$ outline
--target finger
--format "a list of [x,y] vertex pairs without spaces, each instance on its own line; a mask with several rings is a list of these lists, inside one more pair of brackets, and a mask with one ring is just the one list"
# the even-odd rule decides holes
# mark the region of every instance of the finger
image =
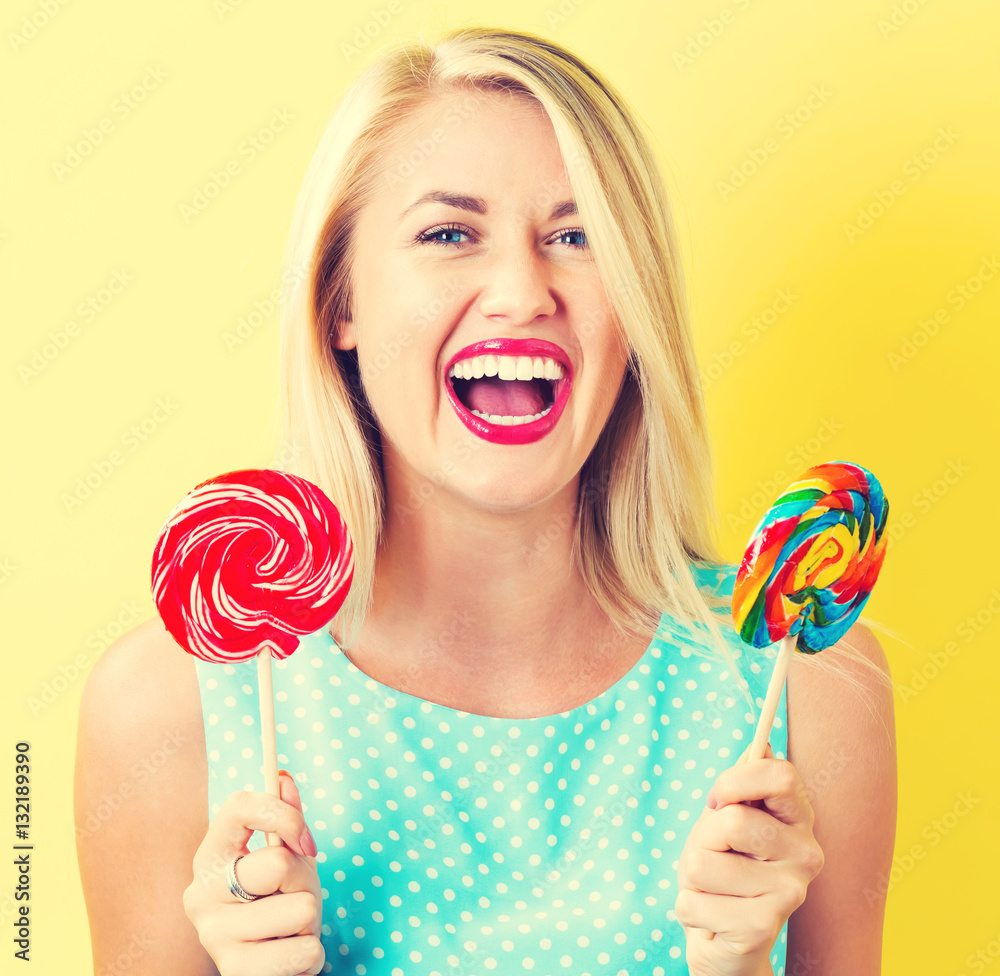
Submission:
[[[305,823],[301,810],[277,797],[262,792],[235,792],[228,797],[213,820],[196,856],[196,860],[207,858],[216,862],[220,856],[225,861],[237,854],[245,852],[247,842],[255,830],[277,833],[283,842],[298,854],[316,855],[315,844]],[[288,778],[280,777],[279,784]]]
[[227,938],[243,942],[250,942],[301,935],[317,934],[318,928],[316,924],[318,908],[317,897],[312,891],[296,891],[288,893],[277,893],[250,903],[220,905],[214,924],[227,933]]
[[221,973],[230,973],[242,976],[298,976],[303,973],[316,974],[320,972],[325,962],[325,954],[318,936],[304,935],[269,941],[233,944],[217,962]]
[[[281,799],[293,807],[303,814],[303,807],[298,790],[291,773],[286,770],[279,770],[279,791]],[[304,817],[305,831],[301,837],[303,852],[309,856],[315,856],[317,852],[317,847],[310,828]]]
[[746,898],[700,892],[684,889],[678,895],[675,906],[675,913],[679,922],[687,929],[695,928],[715,934],[735,946],[755,948],[767,941],[769,934],[774,927],[773,911],[763,897]]
[[783,823],[770,813],[741,803],[728,805],[697,821],[688,840],[692,848],[723,853],[734,851],[758,860],[780,860],[793,859],[800,854],[800,848],[807,836],[812,836],[803,828]]
[[279,772],[279,793],[280,797],[283,801],[288,803],[296,809],[302,812],[302,805],[300,795],[292,775],[288,770],[282,769]]
[[[298,855],[286,847],[262,847],[240,858],[234,869],[240,885],[248,894],[264,896],[277,892],[313,891],[317,885],[315,868],[308,859]],[[219,900],[245,903],[243,899],[229,893],[227,884],[226,896]]]
[[780,879],[776,876],[781,869],[777,863],[769,860],[758,860],[733,851],[724,852],[706,849],[697,849],[689,854],[685,862],[683,874],[683,886],[707,893],[726,894],[742,897],[753,897],[770,891]]
[[709,792],[706,804],[718,811],[726,805],[762,801],[767,811],[786,824],[812,827],[815,815],[806,795],[805,787],[795,768],[789,761],[772,758],[766,758],[750,762],[740,762],[721,773]]
[[[735,765],[743,764],[749,761],[748,759],[750,751],[752,747],[752,742],[743,752],[737,761]],[[772,750],[769,741],[766,745],[764,755],[762,758],[774,758],[774,754]]]

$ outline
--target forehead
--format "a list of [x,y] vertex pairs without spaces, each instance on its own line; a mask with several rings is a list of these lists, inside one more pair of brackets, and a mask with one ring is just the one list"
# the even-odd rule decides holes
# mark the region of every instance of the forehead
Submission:
[[385,151],[377,198],[397,218],[403,209],[428,192],[441,190],[481,197],[488,202],[490,213],[516,212],[531,216],[546,216],[554,199],[567,199],[573,196],[552,123],[540,105],[526,96],[500,92],[458,92],[432,99],[416,108],[398,129]]

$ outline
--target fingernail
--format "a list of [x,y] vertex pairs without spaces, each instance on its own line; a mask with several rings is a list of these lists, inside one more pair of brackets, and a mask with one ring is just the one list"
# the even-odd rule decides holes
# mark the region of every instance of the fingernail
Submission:
[[713,810],[716,809],[717,803],[715,798],[710,793],[707,798],[706,805],[708,808]]
[[316,843],[308,827],[305,825],[299,839],[300,845],[305,854],[313,857],[317,855],[318,851]]

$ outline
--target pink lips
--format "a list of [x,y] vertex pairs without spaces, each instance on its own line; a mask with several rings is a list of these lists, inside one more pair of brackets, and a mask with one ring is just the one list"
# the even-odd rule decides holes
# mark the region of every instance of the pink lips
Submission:
[[[472,344],[458,351],[444,367],[444,384],[451,405],[466,427],[484,440],[500,444],[524,444],[539,440],[554,428],[567,402],[573,378],[572,366],[566,353],[558,346],[546,340],[494,338]],[[548,413],[537,420],[515,426],[508,426],[492,423],[471,413],[459,400],[447,375],[453,364],[461,360],[487,354],[513,356],[547,357],[559,362],[564,370],[563,378],[555,382],[555,399]]]

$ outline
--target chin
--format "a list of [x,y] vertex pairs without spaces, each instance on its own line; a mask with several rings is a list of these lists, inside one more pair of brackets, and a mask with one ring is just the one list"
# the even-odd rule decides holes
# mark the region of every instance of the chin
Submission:
[[561,491],[571,489],[569,485],[535,477],[522,477],[508,471],[499,476],[486,479],[474,484],[453,485],[453,490],[469,505],[500,515],[520,513],[549,501]]

